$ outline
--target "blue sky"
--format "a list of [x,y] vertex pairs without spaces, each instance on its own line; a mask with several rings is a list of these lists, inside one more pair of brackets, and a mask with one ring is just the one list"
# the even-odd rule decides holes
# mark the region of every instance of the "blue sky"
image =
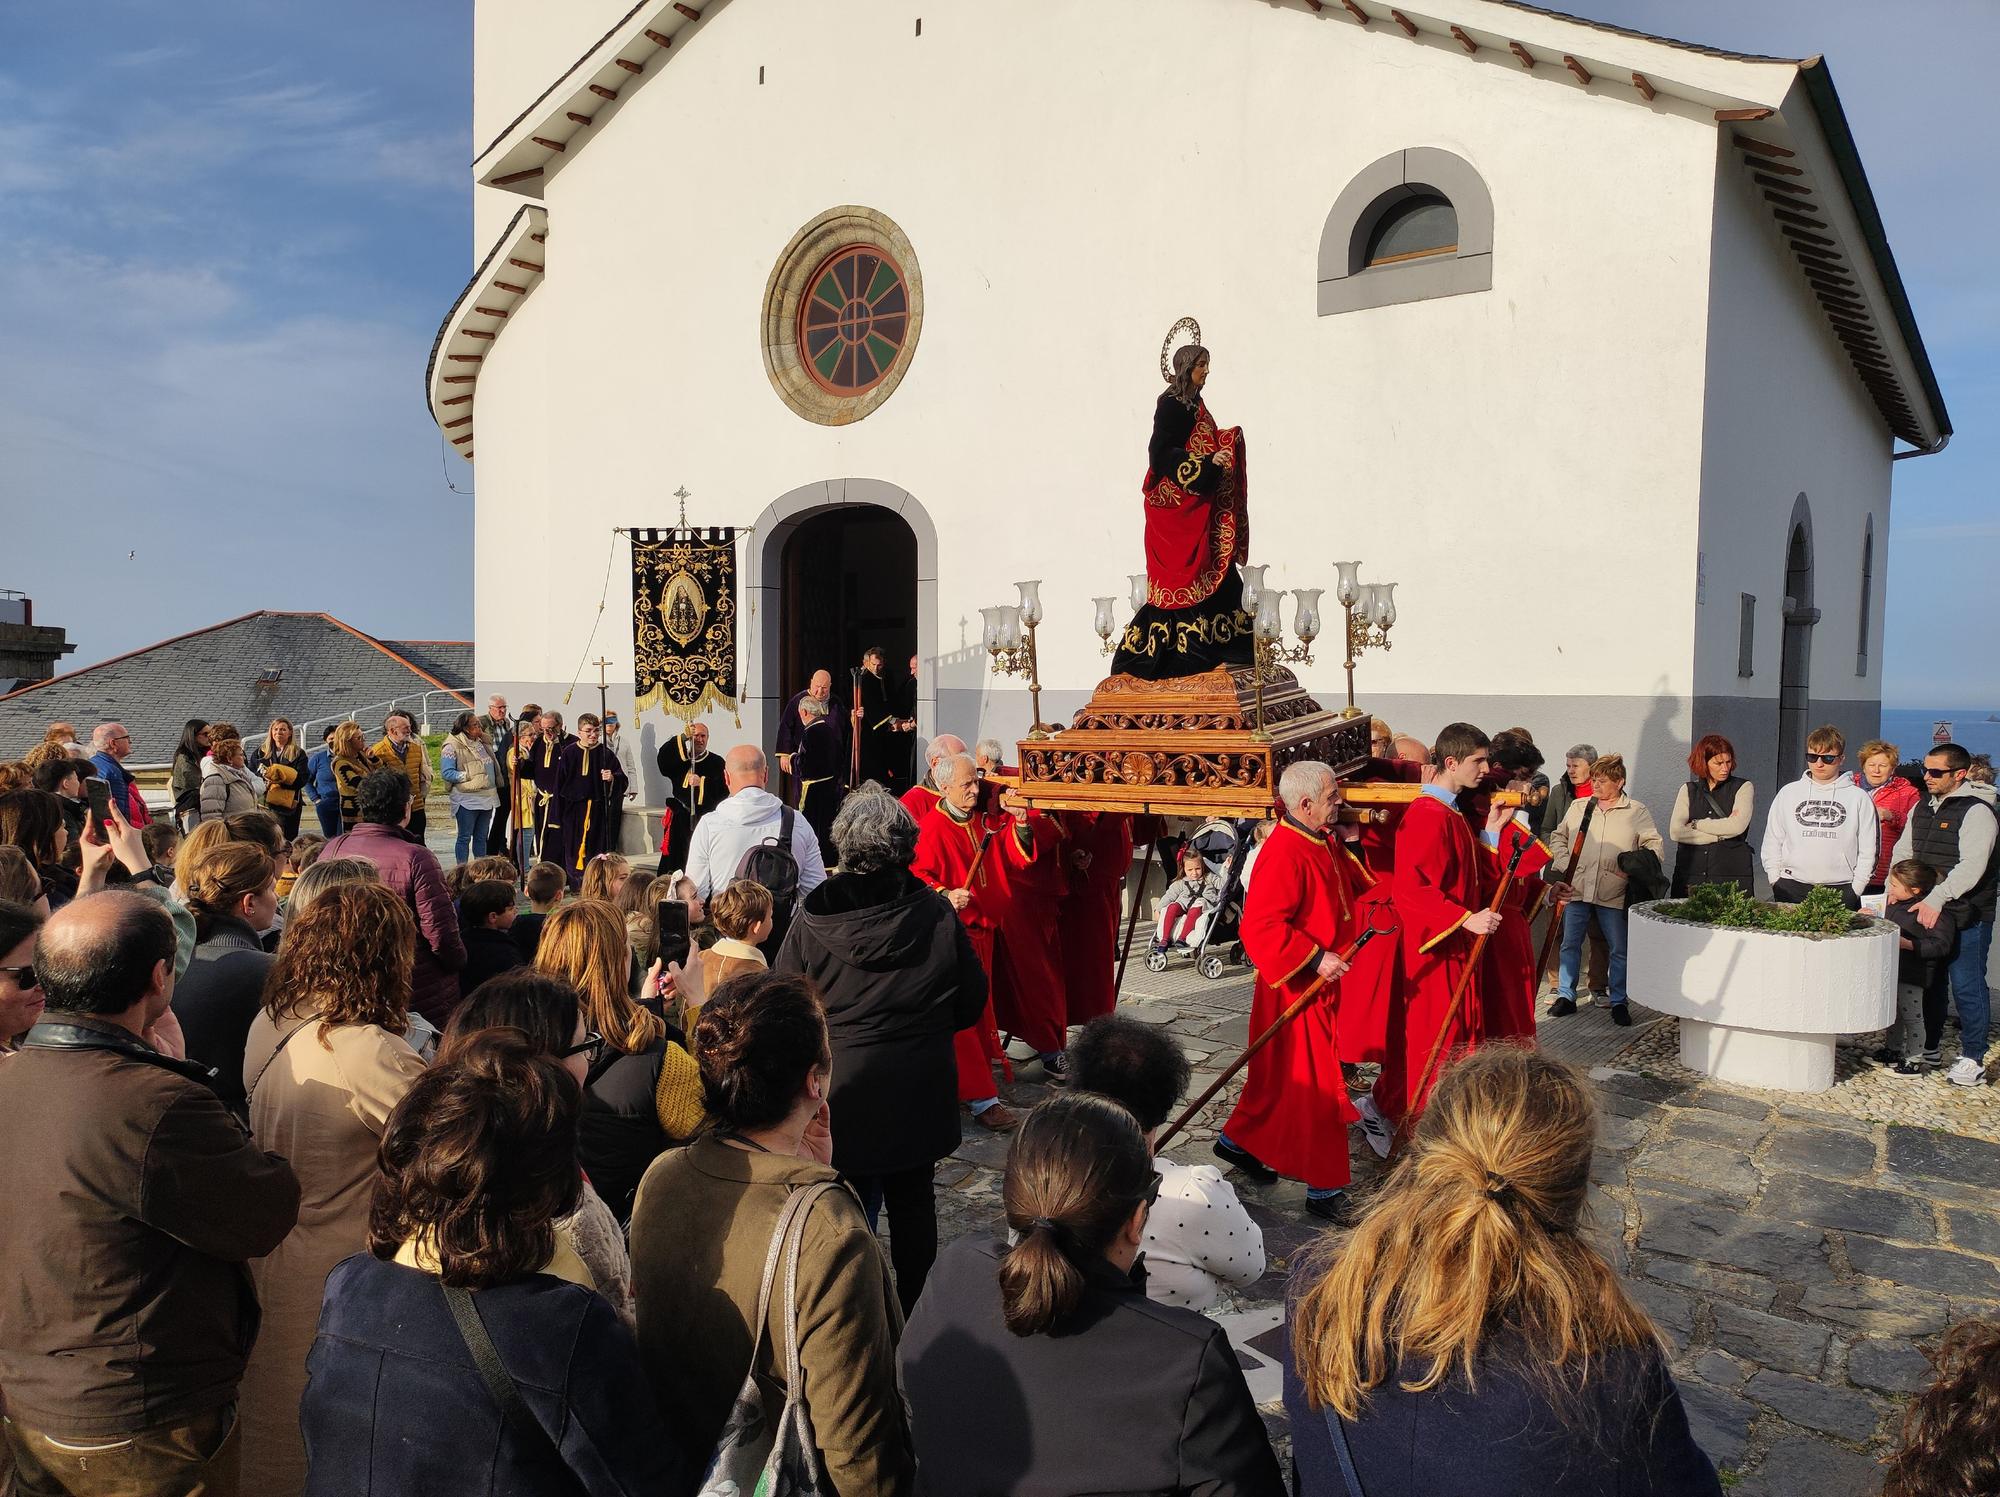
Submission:
[[[0,496],[8,521],[0,584],[32,593],[41,621],[64,625],[78,645],[71,667],[257,607],[322,609],[387,638],[465,637],[471,631],[470,529],[470,469],[448,460],[422,401],[421,371],[439,319],[469,273],[469,0],[355,0],[333,12],[266,0],[98,1],[0,7]],[[2000,226],[1990,155],[2000,116],[1986,61],[2000,45],[2000,9],[1986,0],[1901,0],[1890,9],[1843,0],[1571,0],[1592,17],[1741,50],[1829,57],[1958,432],[1946,454],[1896,465],[1884,698],[1892,704],[1964,708],[2000,705],[2000,438],[2000,292],[1984,260]]]

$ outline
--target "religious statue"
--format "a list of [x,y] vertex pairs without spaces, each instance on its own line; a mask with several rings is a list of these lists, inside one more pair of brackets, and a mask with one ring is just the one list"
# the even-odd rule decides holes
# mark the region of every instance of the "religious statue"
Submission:
[[1168,384],[1156,403],[1144,483],[1147,602],[1126,626],[1112,670],[1152,681],[1187,676],[1224,666],[1249,665],[1253,659],[1252,618],[1243,608],[1242,581],[1236,565],[1248,559],[1246,444],[1241,428],[1218,428],[1202,396],[1211,361],[1194,319],[1183,318],[1172,327],[1162,348],[1161,371]]

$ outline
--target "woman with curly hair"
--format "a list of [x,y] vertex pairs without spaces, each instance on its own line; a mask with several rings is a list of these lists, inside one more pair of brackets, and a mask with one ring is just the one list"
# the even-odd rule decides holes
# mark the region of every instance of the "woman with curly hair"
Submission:
[[563,903],[547,915],[538,944],[535,969],[564,980],[580,993],[586,1027],[604,1038],[603,1052],[587,1069],[580,1132],[582,1162],[594,1185],[622,1222],[629,1218],[638,1184],[650,1162],[671,1145],[693,1136],[703,1121],[699,1074],[680,1030],[660,1017],[660,965],[656,960],[642,984],[642,1004],[628,992],[632,958],[623,916],[605,899],[580,899]]
[[1944,1337],[1934,1357],[1936,1374],[1930,1386],[1911,1403],[1904,1418],[1902,1447],[1889,1458],[1881,1497],[1989,1497],[2000,1490],[2000,1324],[1971,1321],[1957,1325]]
[[1284,1396],[1293,1431],[1298,1497],[1340,1497],[1358,1485],[1373,1497],[1484,1497],[1499,1492],[1534,1492],[1539,1497],[1721,1497],[1718,1476],[1692,1435],[1656,1329],[1586,1234],[1584,1216],[1597,1129],[1593,1088],[1576,1069],[1521,1045],[1484,1046],[1447,1070],[1393,1171],[1348,1235],[1327,1238],[1293,1270]]
[[[565,1492],[590,1497],[672,1492],[670,1473],[699,1459],[648,1388],[631,1332],[590,1285],[591,1274],[562,1236],[561,1224],[583,1192],[576,1156],[580,1088],[565,1064],[515,1027],[473,1033],[413,1086],[384,1129],[365,1246],[327,1278],[319,1336],[310,1349],[308,1388],[293,1410],[308,1449],[313,1493],[421,1493],[428,1497]],[[469,1346],[485,1344],[518,1397],[520,1420],[505,1412]]]
[[417,928],[403,900],[385,884],[360,882],[333,886],[289,922],[265,984],[265,1007],[250,1026],[242,1070],[253,1133],[264,1146],[289,1160],[301,1183],[303,1203],[297,1226],[275,1252],[251,1264],[264,1319],[243,1380],[239,1413],[244,1429],[242,1491],[298,1494],[305,1484],[305,1455],[298,1421],[307,1350],[313,1341],[325,1278],[337,1263],[367,1246],[369,1201],[378,1147],[388,1118],[424,1068],[406,1039]]

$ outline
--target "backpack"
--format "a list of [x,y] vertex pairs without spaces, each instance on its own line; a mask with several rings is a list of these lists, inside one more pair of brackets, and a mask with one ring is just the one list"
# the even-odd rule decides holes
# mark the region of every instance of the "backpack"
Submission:
[[753,880],[769,891],[773,901],[774,920],[781,929],[787,924],[797,899],[799,879],[799,865],[791,844],[797,814],[791,807],[782,807],[780,828],[775,838],[768,838],[748,848],[742,856],[734,873],[734,878]]

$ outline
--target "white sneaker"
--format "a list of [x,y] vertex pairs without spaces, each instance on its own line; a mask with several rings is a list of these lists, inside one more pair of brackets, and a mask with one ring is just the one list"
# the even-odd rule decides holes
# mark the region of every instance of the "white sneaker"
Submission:
[[1379,1158],[1386,1158],[1390,1152],[1393,1136],[1393,1132],[1370,1095],[1363,1093],[1355,1102],[1360,1115],[1360,1126],[1369,1145]]
[[1982,1063],[1966,1056],[1960,1056],[1947,1071],[1946,1080],[1956,1086],[1971,1088],[1985,1085],[1985,1069]]

